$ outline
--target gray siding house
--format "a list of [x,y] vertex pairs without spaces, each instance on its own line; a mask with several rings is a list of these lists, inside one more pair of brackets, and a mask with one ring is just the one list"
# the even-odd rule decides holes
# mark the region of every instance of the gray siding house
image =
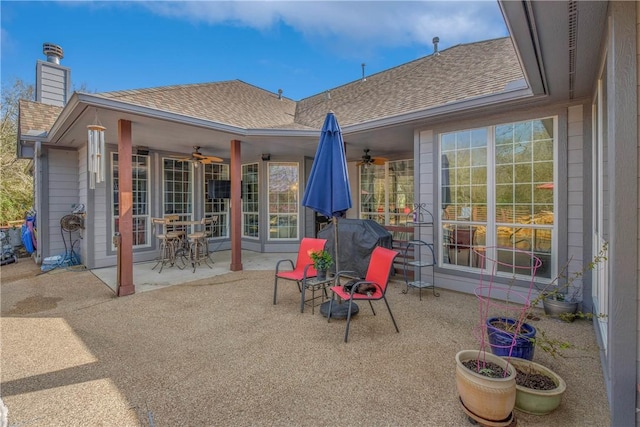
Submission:
[[[501,246],[513,260],[520,250],[532,251],[544,262],[535,281],[544,284],[556,276],[565,264],[576,273],[605,247],[607,260],[577,280],[584,310],[603,315],[594,320],[610,404],[612,426],[636,425],[638,377],[638,193],[638,46],[640,10],[636,2],[590,1],[499,1],[511,37],[455,46],[298,101],[286,98],[286,90],[273,93],[238,80],[102,93],[69,93],[70,70],[60,64],[63,51],[47,46],[48,61],[37,61],[37,99],[20,102],[18,155],[34,161],[38,241],[36,261],[65,251],[60,231],[60,218],[70,212],[74,204],[84,204],[87,212],[79,250],[82,263],[92,269],[116,264],[113,234],[121,231],[125,275],[135,262],[155,259],[159,250],[150,219],[173,213],[186,220],[216,215],[220,220],[209,241],[210,248],[267,252],[295,252],[301,237],[315,235],[317,217],[300,203],[325,114],[332,109],[340,123],[346,145],[354,207],[347,216],[375,220],[387,226],[402,225],[416,202],[434,214],[436,227],[424,237],[435,241],[437,250],[436,285],[470,294],[477,284],[480,264],[468,247],[489,248]],[[93,186],[88,164],[87,125],[105,126],[105,178]],[[231,181],[231,199],[209,197],[210,187],[225,180]],[[190,154],[194,151],[223,158],[221,163],[199,164]],[[365,148],[373,156],[386,158],[382,165],[360,165]],[[241,258],[237,255],[229,269],[242,269]]]

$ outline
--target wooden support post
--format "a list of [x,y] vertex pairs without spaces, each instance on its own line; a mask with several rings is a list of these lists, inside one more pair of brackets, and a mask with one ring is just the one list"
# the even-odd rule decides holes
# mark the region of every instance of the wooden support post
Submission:
[[242,179],[241,168],[241,140],[231,140],[231,147],[230,171],[231,175],[231,258],[230,271],[239,271],[243,270],[242,261],[242,250],[241,243],[242,231],[241,227],[242,221],[241,180]]
[[117,279],[118,287],[117,296],[123,296],[130,295],[135,293],[135,287],[133,281],[133,240],[132,217],[132,142],[131,121],[120,119],[118,123],[118,168],[119,185],[118,189],[119,199],[119,225],[118,229],[120,233],[119,261],[120,265],[118,272],[119,276]]

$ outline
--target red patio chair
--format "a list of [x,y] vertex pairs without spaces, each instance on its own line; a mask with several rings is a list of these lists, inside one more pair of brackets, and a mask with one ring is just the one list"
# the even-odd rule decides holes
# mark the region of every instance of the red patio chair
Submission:
[[[278,279],[292,280],[296,282],[300,292],[302,292],[302,283],[305,279],[314,277],[318,274],[313,266],[313,262],[310,256],[310,253],[323,250],[327,241],[326,239],[308,238],[303,238],[300,244],[297,259],[295,265],[291,259],[287,259],[279,260],[276,265],[274,288],[274,293],[273,304],[275,305],[277,301],[277,293]],[[280,267],[281,263],[290,263],[291,270],[280,271]]]
[[[384,300],[395,328],[399,334],[399,330],[385,295],[393,267],[394,258],[399,254],[397,251],[378,246],[372,252],[365,278],[355,283],[351,288],[351,292],[346,292],[340,282],[340,274],[345,272],[336,273],[336,286],[331,287],[332,295],[327,316],[329,322],[331,318],[332,305],[336,295],[349,303],[349,307],[347,311],[347,321],[344,341],[347,343],[352,310],[351,307],[354,300],[364,300],[368,301],[374,315],[376,314],[371,301]],[[357,288],[369,284],[375,286],[375,291],[368,294],[357,293]]]

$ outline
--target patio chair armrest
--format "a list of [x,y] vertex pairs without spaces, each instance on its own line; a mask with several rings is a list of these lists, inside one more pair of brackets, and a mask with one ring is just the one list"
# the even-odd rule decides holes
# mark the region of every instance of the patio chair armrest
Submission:
[[291,270],[295,269],[294,268],[294,265],[292,260],[288,259],[282,259],[284,260],[279,260],[276,265],[276,274],[279,272],[280,264],[284,262],[289,262],[291,266]]
[[[357,272],[348,270],[343,270],[338,272],[337,273],[336,271],[334,284],[336,285],[340,285],[339,281],[341,277],[346,277],[350,279],[359,279],[358,277],[353,275]],[[350,273],[352,274],[347,274]]]
[[303,272],[303,279],[311,278],[313,277],[317,277],[314,275],[308,275],[307,272],[309,268],[313,266],[313,263],[311,263],[306,265],[305,266]]

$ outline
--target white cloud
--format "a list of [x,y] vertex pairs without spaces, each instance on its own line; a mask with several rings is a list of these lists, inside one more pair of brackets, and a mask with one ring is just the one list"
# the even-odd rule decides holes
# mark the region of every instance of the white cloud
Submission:
[[354,44],[373,44],[386,47],[407,46],[412,44],[431,45],[433,36],[439,36],[442,48],[461,43],[483,40],[505,36],[506,29],[497,1],[479,1],[318,1],[238,1],[144,2],[140,3],[157,14],[191,21],[195,23],[236,25],[267,31],[275,28],[281,23],[292,27],[310,41],[319,42],[323,40],[344,40]]

